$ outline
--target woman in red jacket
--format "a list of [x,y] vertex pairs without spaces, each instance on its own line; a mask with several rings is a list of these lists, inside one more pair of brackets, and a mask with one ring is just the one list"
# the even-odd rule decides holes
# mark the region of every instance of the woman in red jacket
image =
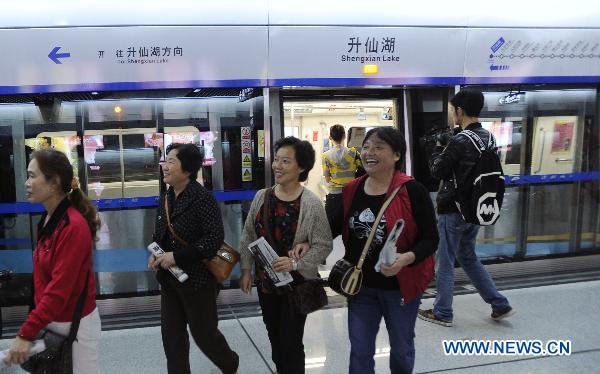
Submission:
[[[345,259],[356,265],[366,243],[379,211],[392,191],[401,187],[385,211],[369,248],[362,268],[363,274],[362,286],[358,294],[348,298],[348,323],[351,348],[349,374],[361,374],[374,373],[375,340],[383,316],[390,340],[390,370],[392,374],[409,373],[413,371],[415,355],[414,340],[415,323],[421,296],[433,275],[433,255],[439,241],[433,204],[425,187],[401,171],[406,151],[406,145],[402,134],[394,128],[376,128],[367,132],[362,145],[361,155],[362,163],[367,174],[347,184],[343,190],[343,209],[339,209],[333,230],[334,237],[341,233],[346,250]],[[389,233],[399,219],[405,220],[404,228],[396,243],[397,252],[395,262],[388,266],[382,264],[380,273],[374,268]]]
[[33,153],[28,169],[28,178],[25,184],[27,197],[30,202],[43,204],[46,211],[38,224],[37,244],[33,256],[34,291],[35,308],[30,314],[21,328],[10,349],[6,360],[8,364],[19,364],[25,361],[33,341],[41,330],[45,328],[62,335],[68,336],[77,301],[87,284],[87,293],[85,297],[81,320],[76,340],[73,345],[73,373],[98,373],[98,350],[100,334],[100,320],[95,301],[95,285],[92,264],[92,243],[99,225],[96,209],[80,189],[77,182],[73,177],[73,168],[64,153],[54,150],[41,150]]

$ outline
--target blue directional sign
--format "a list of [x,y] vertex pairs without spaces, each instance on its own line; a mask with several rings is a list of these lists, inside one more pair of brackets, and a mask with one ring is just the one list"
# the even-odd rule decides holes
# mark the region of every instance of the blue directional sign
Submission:
[[52,51],[48,54],[48,57],[56,64],[62,64],[62,62],[58,59],[63,58],[68,58],[72,55],[69,53],[58,53],[61,47],[54,47]]
[[505,43],[505,40],[502,38],[504,37],[500,37],[490,48],[494,53]]

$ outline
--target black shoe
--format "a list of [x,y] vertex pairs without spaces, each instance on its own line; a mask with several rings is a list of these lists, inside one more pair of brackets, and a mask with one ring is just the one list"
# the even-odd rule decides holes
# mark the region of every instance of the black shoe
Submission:
[[442,319],[438,317],[434,314],[432,309],[428,309],[430,310],[419,310],[418,313],[418,318],[419,318],[425,321],[430,322],[444,326],[448,327],[452,327],[453,323],[452,324],[452,320],[448,320]]
[[511,307],[510,306],[506,308],[501,310],[491,312],[491,318],[497,321],[503,319],[512,315],[515,313],[515,310]]

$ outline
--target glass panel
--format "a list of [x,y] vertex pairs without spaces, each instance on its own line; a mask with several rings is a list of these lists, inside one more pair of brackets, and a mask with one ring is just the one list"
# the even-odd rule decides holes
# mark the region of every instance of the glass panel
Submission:
[[119,264],[119,268],[126,271],[98,272],[99,288],[101,294],[126,293],[157,290],[158,286],[153,272],[145,271],[127,271],[127,270],[143,268],[143,263],[130,263],[132,258],[137,262],[145,262],[145,248],[152,240],[156,211],[153,207],[146,209],[100,211],[101,226],[95,248],[100,251],[109,250],[110,262]]
[[[499,148],[499,153],[505,174],[541,176],[579,172],[586,161],[580,157],[585,138],[583,132],[584,119],[595,111],[595,89],[557,89],[533,90],[523,89],[518,91],[484,92],[485,104],[480,119],[483,125],[495,135]],[[528,204],[527,245],[524,249],[526,256],[536,256],[568,252],[575,219],[579,216],[578,210],[586,207],[577,205],[576,188],[576,182],[557,184],[547,176],[533,181],[536,184],[529,187],[515,187],[507,190],[500,220],[492,227],[488,227],[480,229],[480,238],[488,238],[501,246],[506,242],[511,242],[514,238],[523,207],[518,205],[517,200],[508,196],[510,190],[530,191],[521,200]],[[561,201],[561,209],[556,209],[556,201]],[[588,227],[593,224],[588,218]],[[495,253],[500,256],[501,251]]]
[[152,133],[144,129],[144,133],[134,134],[126,134],[122,136],[123,146],[124,186],[124,197],[155,196],[159,194],[159,162],[160,152],[157,146],[148,145],[146,139],[150,138],[154,135],[156,140],[162,134]]
[[[262,97],[254,98],[242,103],[236,98],[208,98],[101,101],[75,103],[38,107],[32,104],[0,105],[0,177],[1,204],[8,204],[14,210],[14,202],[26,202],[23,185],[26,177],[26,165],[32,151],[46,147],[58,148],[67,154],[81,178],[91,198],[98,199],[149,196],[159,195],[159,161],[165,144],[174,141],[190,141],[204,146],[206,154],[203,181],[207,187],[218,190],[258,189],[264,187],[264,165],[265,153]],[[156,211],[153,207],[144,208],[104,210],[99,213],[102,224],[95,245],[95,265],[98,269],[98,289],[100,295],[154,291],[159,289],[153,273],[146,270],[146,245],[151,241]],[[11,284],[11,295],[0,289],[1,302],[26,304],[31,296],[31,249],[35,238],[31,238],[32,227],[39,219],[39,214],[0,214],[0,267],[9,266],[21,272]],[[235,200],[235,193],[219,203],[223,216],[226,240],[234,246],[238,246],[244,215],[250,200]],[[232,278],[239,278],[239,271],[235,271]]]
[[90,199],[111,198],[119,198],[123,197],[122,171],[121,164],[121,153],[118,135],[98,134],[98,131],[84,131],[84,159],[86,164],[87,180],[88,185],[87,189]]
[[581,242],[580,247],[582,249],[594,249],[600,247],[600,210],[598,206],[600,199],[600,182],[596,181],[590,181],[582,183],[583,206]]
[[[0,305],[8,306],[15,305],[27,305],[32,296],[32,277],[31,272],[32,244],[30,218],[29,214],[0,213],[0,270],[10,269],[14,271],[15,275],[11,281],[0,286]],[[25,196],[24,183],[26,179],[26,162],[24,142],[25,113],[30,116],[38,110],[33,104],[21,104],[19,105],[0,105],[0,176],[0,206],[6,211],[14,211],[14,203],[26,201]]]
[[578,116],[542,116],[534,118],[533,136],[533,146],[531,156],[531,174],[560,174],[575,172],[575,147],[578,124],[579,123]]
[[[571,238],[571,220],[575,207],[573,201],[573,193],[575,186],[571,184],[559,184],[557,185],[541,185],[531,186],[529,204],[528,235],[528,240],[526,254],[528,256],[536,256],[568,252],[569,248],[569,241]],[[560,210],[556,206],[557,202],[560,202]]]
[[511,257],[515,255],[516,249],[516,244],[519,222],[519,208],[518,210],[519,198],[521,193],[517,187],[506,189],[500,217],[494,226],[482,226],[479,231],[477,239],[476,250],[477,255],[482,258]]
[[494,135],[498,149],[498,152],[505,175],[516,175],[520,173],[520,158],[522,122],[522,118],[506,118],[504,121],[500,118],[482,118],[480,121],[483,127]]

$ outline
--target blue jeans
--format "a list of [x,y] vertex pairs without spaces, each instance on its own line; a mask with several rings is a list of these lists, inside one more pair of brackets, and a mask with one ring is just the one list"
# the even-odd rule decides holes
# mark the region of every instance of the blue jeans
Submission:
[[348,299],[348,324],[351,347],[349,374],[374,374],[375,363],[374,359],[375,351],[375,343],[382,315],[385,321],[390,343],[390,368],[392,374],[407,373],[412,373],[415,359],[414,339],[415,335],[415,323],[420,303],[420,297],[404,305],[400,292],[392,290],[381,290],[369,288],[363,286],[358,294]]
[[502,310],[510,306],[508,300],[498,292],[494,282],[489,274],[477,257],[475,250],[475,244],[479,226],[465,222],[459,213],[452,213],[448,214],[440,214],[438,218],[438,229],[440,237],[439,245],[436,254],[436,281],[437,293],[433,310],[434,314],[439,318],[452,321],[453,317],[453,311],[452,307],[454,286],[454,266],[456,258],[484,301],[492,306],[492,310]]

